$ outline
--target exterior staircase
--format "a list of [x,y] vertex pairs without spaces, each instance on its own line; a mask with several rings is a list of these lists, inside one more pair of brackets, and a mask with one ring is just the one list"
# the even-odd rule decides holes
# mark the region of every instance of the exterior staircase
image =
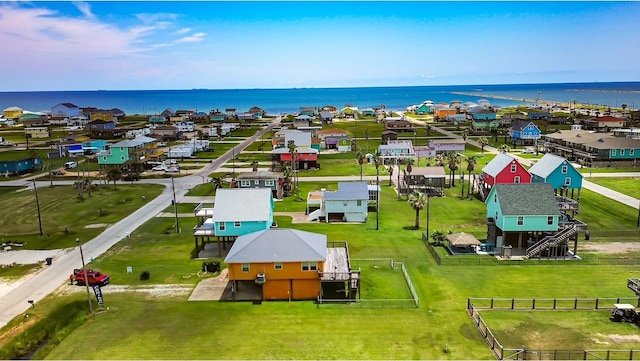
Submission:
[[323,214],[323,213],[322,209],[316,209],[315,211],[311,212],[308,216],[308,220],[309,222],[319,220],[319,219]]
[[576,234],[582,228],[580,224],[572,224],[559,232],[553,235],[547,236],[543,238],[539,241],[526,249],[525,256],[530,259],[538,255],[545,250],[551,247],[557,246]]
[[635,292],[636,294],[636,295],[640,296],[640,279],[628,279],[628,285],[627,283],[628,288]]

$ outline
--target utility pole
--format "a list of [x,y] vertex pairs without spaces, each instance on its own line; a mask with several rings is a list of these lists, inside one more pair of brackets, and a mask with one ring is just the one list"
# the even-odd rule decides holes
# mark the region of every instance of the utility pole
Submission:
[[82,247],[79,241],[79,238],[76,238],[76,242],[79,246],[82,263],[82,267],[84,275],[84,281],[86,288],[87,297],[89,306],[89,314],[92,314],[93,310],[93,309],[89,288],[88,275],[87,270],[85,264]]
[[173,196],[173,201],[172,201],[174,209],[175,219],[175,224],[176,232],[179,233],[180,233],[179,221],[178,218],[177,205],[175,191],[174,177],[172,175],[171,179]]
[[35,197],[36,199],[37,211],[38,215],[39,227],[40,234],[41,236],[43,235],[43,231],[42,224],[40,207],[39,203],[39,199],[37,190],[37,186],[35,180],[36,179],[32,179],[33,183]]

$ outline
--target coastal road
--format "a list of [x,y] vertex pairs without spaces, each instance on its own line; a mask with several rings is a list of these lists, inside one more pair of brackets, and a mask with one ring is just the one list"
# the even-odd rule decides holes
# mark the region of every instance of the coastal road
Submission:
[[[32,306],[26,301],[31,300],[36,303],[54,291],[63,283],[68,281],[68,275],[72,273],[74,268],[79,268],[80,262],[80,252],[78,247],[59,255],[51,265],[34,275],[20,280],[12,284],[6,293],[0,295],[0,327],[5,325],[14,318]],[[149,183],[157,183],[165,185],[163,193],[125,218],[107,228],[104,232],[81,246],[86,260],[100,256],[121,240],[128,236],[135,230],[170,205],[173,198],[173,190],[170,179],[145,180]],[[193,187],[202,183],[202,177],[214,171],[264,134],[278,125],[280,121],[279,116],[276,120],[210,163],[197,173],[184,177],[174,179],[176,200],[180,202],[184,197],[186,192]],[[19,180],[21,181],[2,182],[0,186],[27,186],[33,183],[29,180]],[[37,182],[38,186],[50,185],[46,182]],[[21,251],[9,251],[12,253]]]

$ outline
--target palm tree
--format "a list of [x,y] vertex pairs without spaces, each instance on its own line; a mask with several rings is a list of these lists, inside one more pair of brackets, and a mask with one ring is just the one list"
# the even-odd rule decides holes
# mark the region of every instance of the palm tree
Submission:
[[224,179],[221,177],[215,177],[213,178],[212,179],[213,187],[214,191],[218,189],[219,188],[224,188]]
[[292,170],[290,166],[291,165],[286,164],[283,166],[284,186],[285,196],[287,196],[290,194],[291,186],[291,180]]
[[426,205],[428,200],[426,194],[418,191],[414,191],[408,199],[408,201],[414,210],[416,215],[415,222],[415,229],[420,229],[420,218],[419,216],[420,212]]
[[390,165],[388,168],[389,176],[389,182],[388,186],[392,186],[392,180],[393,170],[393,166]]
[[[295,177],[296,172],[297,154],[295,142],[294,140],[289,140],[287,144],[287,147],[291,156],[291,170]],[[294,183],[294,187],[296,185],[295,181]],[[294,192],[298,190],[296,189],[295,188]]]
[[113,167],[108,169],[106,173],[107,179],[107,181],[113,181],[114,185],[114,189],[117,189],[116,182],[116,181],[121,179],[123,175],[121,169],[117,167]]
[[452,187],[456,186],[455,185],[455,173],[458,168],[458,164],[461,163],[461,158],[460,154],[456,153],[457,154],[453,154],[449,155],[448,160],[448,166],[450,170],[450,182]]
[[253,162],[252,160],[251,166],[252,164],[252,169],[254,172],[258,170],[258,165],[259,165],[258,161],[254,160]]
[[433,232],[431,236],[434,241],[435,245],[439,246],[443,244],[446,239],[446,235],[443,231],[439,230],[437,230]]
[[356,158],[358,163],[360,167],[360,181],[362,181],[363,177],[363,166],[364,160],[366,157],[365,152],[364,154],[363,150],[358,150],[356,154]]
[[500,144],[499,150],[500,152],[504,153],[508,152],[509,148],[507,144],[502,144],[501,146]]
[[408,201],[409,193],[409,184],[408,179],[410,179],[411,171],[412,173],[412,168],[414,163],[414,159],[412,158],[408,158],[407,160],[406,171],[407,175],[408,173],[408,177],[409,178],[405,177],[405,183],[407,187],[407,199]]
[[622,106],[621,107],[623,111],[623,117],[626,118],[626,109],[628,106],[628,105],[624,103],[620,105]]
[[477,163],[477,156],[472,156],[467,159],[467,170],[469,174],[469,185],[468,196],[470,196],[472,192],[473,185],[471,177],[471,173],[475,170],[475,166]]
[[489,144],[487,137],[485,136],[480,136],[482,137],[478,138],[478,143],[480,144],[481,148],[481,154],[483,157],[484,151],[484,147]]

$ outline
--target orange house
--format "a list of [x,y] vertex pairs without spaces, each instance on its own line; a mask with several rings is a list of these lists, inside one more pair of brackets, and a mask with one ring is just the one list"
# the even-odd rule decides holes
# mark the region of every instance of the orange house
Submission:
[[[236,292],[239,288],[260,287],[263,300],[300,300],[315,299],[322,295],[323,281],[342,282],[347,287],[359,286],[359,273],[350,271],[347,248],[328,248],[326,235],[298,230],[273,228],[237,237],[225,260],[228,265],[228,274],[232,292]],[[354,296],[354,291],[348,293]],[[326,268],[332,272],[325,272]],[[357,281],[351,280],[357,277]]]
[[435,117],[439,119],[443,119],[448,115],[455,115],[457,112],[458,111],[454,108],[437,108],[435,111]]

